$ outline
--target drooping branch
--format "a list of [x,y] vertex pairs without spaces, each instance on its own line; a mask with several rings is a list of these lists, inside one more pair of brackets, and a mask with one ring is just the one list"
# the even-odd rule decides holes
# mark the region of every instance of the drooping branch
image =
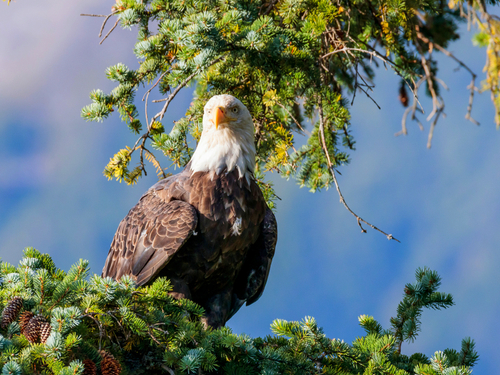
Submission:
[[324,119],[322,103],[321,98],[319,98],[318,103],[319,120],[320,120],[319,130],[321,138],[322,148],[324,152],[328,165],[329,170],[331,174],[337,191],[341,202],[344,206],[356,219],[358,224],[361,229],[362,233],[366,233],[366,231],[363,227],[361,223],[362,222],[368,225],[372,228],[378,231],[386,236],[388,240],[394,240],[400,242],[399,240],[395,238],[392,234],[389,234],[363,219],[352,210],[348,205],[343,196],[336,178],[335,171],[326,145],[324,129]]

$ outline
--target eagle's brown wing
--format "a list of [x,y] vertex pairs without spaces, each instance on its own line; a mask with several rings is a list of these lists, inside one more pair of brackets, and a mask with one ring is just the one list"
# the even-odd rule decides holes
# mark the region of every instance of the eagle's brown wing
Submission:
[[115,235],[102,273],[103,277],[109,276],[117,280],[124,275],[129,275],[136,279],[137,285],[143,285],[155,277],[171,258],[186,242],[194,232],[198,221],[196,210],[189,204],[183,201],[177,200],[166,202],[157,196],[153,190],[144,195],[138,203],[121,222]]
[[240,307],[246,301],[247,306],[258,300],[262,294],[266,284],[275,250],[277,239],[277,224],[275,216],[269,208],[267,208],[264,219],[261,225],[261,231],[258,240],[251,248],[243,265],[235,286],[235,297],[230,315],[231,317]]

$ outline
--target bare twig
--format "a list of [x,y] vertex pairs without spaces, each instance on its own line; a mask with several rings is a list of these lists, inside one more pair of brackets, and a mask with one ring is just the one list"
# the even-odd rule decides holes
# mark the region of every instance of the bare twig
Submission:
[[197,69],[196,71],[186,78],[182,83],[178,85],[174,91],[170,94],[168,98],[157,100],[153,100],[154,104],[155,103],[166,101],[162,109],[158,114],[153,117],[153,122],[156,118],[160,117],[160,120],[163,119],[164,115],[166,112],[170,103],[175,97],[181,89],[185,87],[199,72]]
[[108,37],[111,33],[117,26],[119,22],[119,20],[118,18],[113,26],[108,32],[105,36],[100,42],[99,44],[102,44]]
[[[374,47],[365,42],[361,40],[356,39],[349,35],[349,39],[354,43],[360,43],[366,46],[370,51],[363,50],[370,54],[370,62],[374,56],[378,57],[385,65],[387,63],[394,67],[394,68],[403,69],[403,68],[389,58],[379,53],[376,49],[376,45],[377,41],[375,41]],[[424,112],[423,106],[422,106],[418,99],[417,91],[418,90],[414,89],[415,85],[413,78],[410,79],[414,86],[413,88],[408,82],[401,74],[397,69],[393,69],[404,81],[411,92],[413,96],[417,101],[417,103],[420,107],[423,114]],[[420,74],[416,76],[421,77]],[[377,65],[378,68],[378,64]]]
[[364,92],[367,97],[371,99],[378,108],[380,110],[381,108],[375,100],[369,95],[367,91],[363,89],[359,84],[358,87],[358,88]]
[[392,236],[392,235],[385,232],[368,222],[363,219],[351,210],[351,209],[347,204],[342,194],[337,180],[335,175],[335,171],[329,155],[328,150],[326,146],[324,130],[324,121],[322,105],[321,98],[319,98],[318,106],[319,112],[320,124],[319,129],[321,137],[322,147],[328,162],[328,166],[338,193],[341,202],[344,206],[352,215],[356,217],[357,222],[363,233],[366,233],[366,231],[362,226],[361,222],[362,222],[368,225],[386,236],[388,240],[394,240],[400,242],[399,240]]
[[449,91],[449,88],[443,80],[438,77],[435,76],[434,79],[442,85],[445,90]]
[[95,14],[80,14],[80,16],[98,17],[107,17],[107,15]]
[[116,10],[107,15],[101,26],[100,31],[98,37],[101,37],[105,26],[110,17],[117,13],[118,11]]
[[147,91],[144,95],[142,99],[142,101],[144,101],[147,94],[148,94],[158,85],[161,80],[170,70],[166,70],[158,79],[154,85],[148,90]]
[[467,109],[467,114],[466,112],[465,118],[473,123],[479,127],[480,123],[471,117],[471,114],[474,96],[475,86],[475,79],[474,75],[470,84],[467,88],[470,88],[470,92],[469,101]]
[[431,149],[432,140],[435,126],[436,126],[439,116],[443,113],[444,107],[444,105],[437,110],[436,115],[433,120],[429,131],[428,139],[427,148]]
[[[358,69],[358,62],[356,62],[355,69],[355,83],[353,91],[353,97],[351,103],[351,107],[353,104],[355,99],[357,87],[358,87],[358,74],[359,76]],[[379,108],[380,110],[380,107]]]
[[417,43],[417,48],[421,55],[422,66],[423,66],[425,73],[425,78],[427,82],[427,85],[432,97],[433,109],[427,118],[427,121],[434,117],[434,116],[440,108],[442,103],[438,100],[438,96],[434,88],[433,78],[433,74],[430,68],[430,62],[426,58],[420,46]]
[[408,107],[405,111],[402,118],[402,128],[400,132],[395,133],[395,136],[403,135],[407,135],[408,134],[406,126],[406,120],[408,115],[412,109],[412,107]]
[[[408,114],[411,113],[411,120],[416,120],[420,128],[420,130],[423,130],[423,127],[419,120],[417,119],[415,114],[417,110],[417,101],[415,97],[414,96],[412,105],[406,109],[402,118],[402,129],[401,131],[396,133],[395,136],[403,135],[407,135],[407,130],[406,123]],[[421,78],[415,85],[415,91],[417,92],[420,86],[425,80],[425,78]]]
[[[431,44],[442,53],[456,61],[460,66],[464,68],[470,73],[472,78],[471,83],[467,88],[470,90],[469,101],[465,118],[470,121],[476,125],[479,125],[479,122],[472,118],[471,114],[474,96],[474,92],[476,88],[475,83],[477,76],[470,68],[453,54],[438,44],[434,43],[431,43],[429,39],[423,35],[420,31],[417,31],[417,37],[426,43]],[[445,83],[441,81],[443,85]],[[436,80],[438,79],[434,77]]]

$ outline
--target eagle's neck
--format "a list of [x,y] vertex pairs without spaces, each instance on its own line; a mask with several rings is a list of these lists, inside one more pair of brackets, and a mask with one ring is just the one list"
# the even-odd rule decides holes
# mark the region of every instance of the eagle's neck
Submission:
[[237,168],[239,174],[239,179],[245,177],[248,181],[254,172],[255,162],[255,155],[254,134],[244,129],[231,129],[226,127],[217,129],[212,128],[204,131],[203,132],[198,145],[191,159],[191,171],[196,172],[211,172],[219,176],[224,170],[227,174]]

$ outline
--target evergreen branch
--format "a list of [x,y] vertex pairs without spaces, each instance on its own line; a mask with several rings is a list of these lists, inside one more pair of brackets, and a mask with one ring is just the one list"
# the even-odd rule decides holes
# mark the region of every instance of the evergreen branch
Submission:
[[[19,294],[25,293],[20,289],[13,289],[9,282],[0,284],[0,302],[8,295],[10,300],[2,314],[2,321],[9,322],[0,328],[0,373],[21,375],[21,373],[53,375],[91,373],[114,374],[122,373],[139,375],[161,373],[226,374],[340,374],[379,373],[401,375],[432,373],[432,364],[441,366],[444,373],[455,373],[453,366],[460,366],[460,373],[468,373],[477,361],[478,355],[470,338],[462,340],[461,351],[449,349],[436,353],[432,359],[418,352],[410,357],[400,354],[394,356],[403,341],[415,338],[423,308],[446,308],[452,305],[452,296],[439,291],[440,276],[435,272],[423,267],[415,272],[416,283],[405,286],[405,294],[397,309],[397,317],[391,319],[393,331],[384,330],[372,317],[362,316],[358,320],[366,332],[365,336],[355,338],[351,345],[338,339],[329,339],[311,316],[300,322],[290,322],[277,319],[271,324],[271,330],[278,335],[259,338],[233,334],[229,328],[223,327],[216,330],[202,328],[200,306],[189,300],[176,300],[167,294],[171,289],[167,280],[159,278],[151,286],[135,288],[130,277],[126,276],[118,281],[94,275],[83,288],[75,290],[75,296],[70,302],[61,300],[52,311],[47,311],[46,306],[33,306],[24,302],[25,311],[17,318],[22,303]],[[34,285],[37,275],[46,275],[47,285],[54,285],[57,289],[66,288],[66,281],[50,271],[50,259],[30,248],[17,270],[0,262],[0,278],[4,278],[13,271],[28,270],[28,284]],[[26,320],[34,318],[30,308],[45,311],[50,317],[50,336],[43,342],[38,341],[41,334],[34,325],[25,326]],[[35,318],[45,323],[44,336],[47,336],[47,320],[41,315]],[[68,273],[72,281],[79,268],[73,267]]]
[[399,240],[392,236],[392,234],[389,234],[383,231],[372,224],[366,221],[356,214],[352,210],[347,204],[342,194],[337,180],[335,175],[335,171],[329,155],[328,150],[326,146],[324,130],[324,122],[322,102],[320,97],[318,101],[318,107],[320,122],[319,129],[321,137],[322,147],[326,158],[328,163],[328,167],[331,174],[339,196],[341,202],[348,211],[355,217],[360,228],[363,233],[366,233],[366,230],[362,227],[361,222],[362,222],[368,225],[386,236],[388,240],[394,240],[400,242]]

